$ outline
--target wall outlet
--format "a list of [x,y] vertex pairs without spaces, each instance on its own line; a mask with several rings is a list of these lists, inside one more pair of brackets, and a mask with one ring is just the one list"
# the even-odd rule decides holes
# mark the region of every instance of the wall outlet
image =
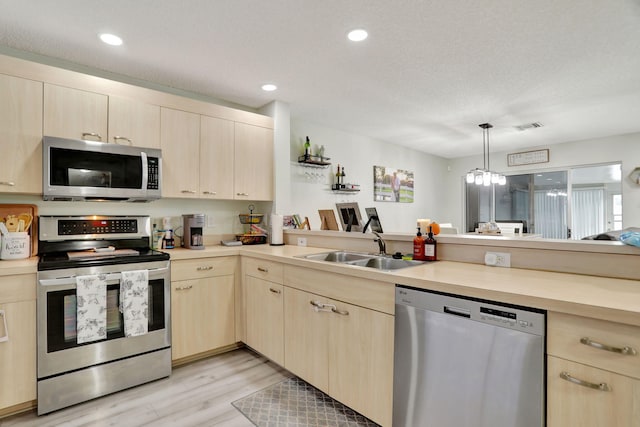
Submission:
[[492,252],[486,252],[485,257],[485,264],[489,266],[506,267],[511,267],[510,260],[510,253]]
[[303,237],[298,237],[297,240],[297,245],[300,246],[307,246],[307,239]]

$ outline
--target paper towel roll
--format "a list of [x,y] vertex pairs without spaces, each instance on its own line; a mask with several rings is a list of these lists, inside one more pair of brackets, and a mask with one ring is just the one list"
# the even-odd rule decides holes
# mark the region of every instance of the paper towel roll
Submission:
[[270,219],[271,223],[271,245],[283,245],[283,215],[277,214],[272,214]]

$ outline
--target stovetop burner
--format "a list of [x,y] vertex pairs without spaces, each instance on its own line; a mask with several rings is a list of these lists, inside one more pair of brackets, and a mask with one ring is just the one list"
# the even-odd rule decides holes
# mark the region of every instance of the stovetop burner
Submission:
[[150,218],[146,216],[39,216],[39,256],[38,271],[80,267],[85,267],[170,260],[169,254],[150,249]]

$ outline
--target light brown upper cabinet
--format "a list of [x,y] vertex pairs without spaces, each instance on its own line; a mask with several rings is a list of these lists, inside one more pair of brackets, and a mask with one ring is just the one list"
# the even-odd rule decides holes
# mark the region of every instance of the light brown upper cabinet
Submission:
[[160,107],[117,96],[109,96],[102,94],[44,83],[44,135],[76,139],[84,139],[118,144],[152,148],[160,148]]
[[108,122],[108,142],[124,145],[130,145],[138,147],[155,148],[160,149],[160,106],[148,104],[126,98],[110,96],[108,109],[109,113]]
[[163,174],[162,185],[162,197],[195,198],[200,198],[199,176],[200,152],[200,115],[162,107],[161,112],[161,141]]
[[200,149],[200,197],[215,199],[234,199],[234,122],[227,120],[205,116],[201,116]]
[[40,145],[42,138],[42,103],[43,83],[0,74],[0,143],[3,149],[3,161],[0,170],[0,192],[7,193],[42,193],[42,150]]
[[238,200],[273,200],[274,149],[273,144],[273,130],[257,126],[235,122],[235,143],[234,198]]
[[108,100],[108,96],[96,93],[44,83],[44,135],[75,139],[83,139],[106,142],[107,134]]

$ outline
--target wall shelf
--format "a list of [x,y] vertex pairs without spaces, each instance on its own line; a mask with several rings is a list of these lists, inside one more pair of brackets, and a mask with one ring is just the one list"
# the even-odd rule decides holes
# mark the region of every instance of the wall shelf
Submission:
[[330,160],[330,158],[325,157],[315,156],[305,157],[304,155],[298,157],[298,165],[305,167],[320,168],[327,168],[332,164],[326,160]]

